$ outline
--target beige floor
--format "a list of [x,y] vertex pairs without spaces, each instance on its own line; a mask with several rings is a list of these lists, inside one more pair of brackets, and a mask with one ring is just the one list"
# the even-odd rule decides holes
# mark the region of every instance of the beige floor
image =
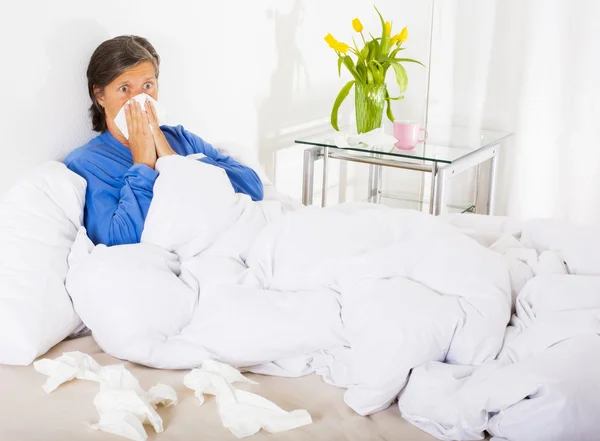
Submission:
[[[84,423],[94,423],[98,418],[93,404],[93,400],[98,390],[98,384],[74,379],[47,396],[40,387],[46,378],[31,367],[0,366],[0,441],[57,441],[118,440],[123,438],[89,429]],[[248,439],[257,440],[311,440],[364,440],[431,441],[435,439],[403,420],[395,406],[370,417],[360,417],[343,403],[343,390],[327,385],[317,375],[294,379],[250,375],[259,385],[235,385],[264,396],[286,410],[302,408],[307,409],[313,418],[314,424],[279,434],[269,434],[263,431]],[[158,382],[170,385],[178,392],[179,404],[173,407],[157,410],[163,419],[165,431],[158,435],[147,425],[147,431],[150,440],[172,441],[216,441],[237,439],[221,425],[214,401],[211,397],[201,408],[192,391],[184,387],[182,380],[186,372],[155,370],[130,363],[125,364],[139,380],[145,390]],[[64,352],[78,350],[92,355],[102,365],[122,363],[101,351],[90,336],[75,340],[64,342],[53,349],[46,357],[55,358]]]

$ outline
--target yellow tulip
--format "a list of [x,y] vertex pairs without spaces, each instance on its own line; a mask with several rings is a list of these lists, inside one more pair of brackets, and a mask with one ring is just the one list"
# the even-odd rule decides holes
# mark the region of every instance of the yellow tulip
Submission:
[[393,44],[396,42],[401,43],[405,42],[408,36],[408,30],[406,26],[401,32],[401,33],[394,35],[390,40],[391,44]]
[[408,36],[408,28],[406,27],[404,27],[401,32],[402,33],[398,34],[398,41],[401,43],[405,42],[407,40]]
[[333,48],[333,47],[337,41],[332,35],[330,33],[326,35],[324,39],[325,39],[329,46]]
[[336,43],[333,48],[338,51],[345,54],[349,49],[349,45],[346,44],[342,42],[336,42]]
[[358,18],[356,18],[352,21],[352,25],[355,31],[359,33],[363,31],[363,26],[361,22]]
[[345,53],[349,50],[349,46],[346,44],[342,42],[337,41],[331,34],[326,34],[328,35],[324,38],[325,40],[331,48],[335,50],[340,52]]
[[385,36],[389,37],[391,33],[391,23],[389,22],[385,22]]

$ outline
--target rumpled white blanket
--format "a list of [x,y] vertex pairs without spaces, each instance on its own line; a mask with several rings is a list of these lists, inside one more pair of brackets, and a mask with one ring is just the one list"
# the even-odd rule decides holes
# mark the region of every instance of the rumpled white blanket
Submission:
[[[481,440],[488,432],[496,441],[554,441],[567,440],[590,441],[600,439],[596,422],[600,412],[600,371],[596,368],[600,363],[600,277],[569,274],[568,265],[575,269],[586,267],[588,272],[594,271],[592,262],[587,262],[572,249],[583,245],[575,243],[571,247],[563,240],[562,247],[537,249],[527,247],[531,240],[519,241],[510,234],[501,234],[489,248],[504,255],[509,264],[515,305],[514,315],[506,332],[503,347],[497,358],[480,366],[464,366],[433,362],[426,363],[413,370],[410,379],[399,400],[400,411],[406,419],[441,440]],[[525,229],[526,235],[539,237],[544,234],[544,222],[533,222]],[[533,224],[540,228],[534,234],[528,230]],[[556,228],[555,222],[548,222],[551,230]]]
[[[82,229],[72,249],[67,285],[77,311],[106,353],[158,368],[197,368],[210,359],[264,374],[295,376],[316,372],[331,384],[347,388],[345,402],[362,416],[379,411],[397,400],[402,416],[440,439],[482,439],[486,431],[500,440],[595,440],[600,378],[596,366],[600,364],[598,278],[597,263],[581,257],[582,241],[574,245],[562,240],[543,242],[543,228],[523,233],[509,220],[486,217],[483,231],[419,213],[363,204],[348,204],[325,209],[309,207],[289,212],[277,201],[252,202],[248,197],[235,193],[223,171],[189,158],[165,157],[157,161],[158,177],[141,244],[117,247],[92,246]],[[222,380],[221,386],[236,407],[243,400]],[[241,433],[249,433],[265,425],[255,422]]]
[[211,359],[257,371],[293,376],[318,371],[328,382],[348,388],[344,400],[362,416],[389,407],[404,387],[411,370],[428,361],[446,361],[456,364],[477,365],[495,358],[502,345],[504,330],[511,316],[510,275],[505,259],[441,220],[413,211],[393,210],[366,204],[351,204],[325,209],[310,207],[287,213],[277,201],[252,202],[246,195],[236,194],[223,170],[189,158],[170,155],[157,161],[158,177],[141,244],[114,247],[92,246],[82,230],[69,257],[70,269],[66,283],[75,308],[104,351],[119,358],[159,368],[194,368]]

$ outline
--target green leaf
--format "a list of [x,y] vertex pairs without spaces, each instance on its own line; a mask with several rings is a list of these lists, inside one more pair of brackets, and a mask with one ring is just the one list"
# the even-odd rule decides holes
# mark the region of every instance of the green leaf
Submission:
[[418,64],[424,67],[426,67],[425,65],[417,60],[416,60],[409,58],[396,58],[395,60],[398,62],[409,62]]
[[362,63],[361,63],[357,65],[357,72],[361,82],[365,82],[367,77],[367,70],[366,66]]
[[348,69],[355,79],[360,81],[360,76],[359,76],[352,59],[350,56],[347,55],[343,57],[343,63]]
[[374,7],[376,11],[379,16],[382,26],[384,29],[385,32],[385,22],[382,16],[382,15],[375,5],[374,6]]
[[369,62],[374,59],[378,56],[379,46],[379,44],[377,40],[374,39],[367,44],[370,48],[367,60],[367,62]]
[[357,61],[366,58],[361,55],[362,51],[359,50],[354,37],[352,37],[353,44],[354,46],[354,50],[356,54],[358,59]]
[[404,50],[406,48],[398,47],[393,51],[391,52],[389,56],[390,58],[394,58],[399,51]]
[[387,55],[387,51],[389,50],[388,45],[388,38],[386,34],[385,27],[385,21],[376,6],[374,6],[375,9],[380,19],[382,27],[382,33],[380,49],[381,49],[381,54],[379,55],[383,55],[383,54]]
[[394,69],[397,83],[400,89],[400,93],[402,94],[406,91],[408,84],[408,77],[405,68],[401,64],[397,63],[390,63]]
[[384,82],[383,70],[381,66],[376,60],[372,60],[369,64],[369,68],[373,76],[374,80],[375,83],[379,84],[383,84]]
[[370,48],[369,50],[369,45],[365,45],[361,51],[360,50],[360,55],[363,59],[368,60],[369,54]]
[[407,62],[416,63],[424,67],[426,67],[424,64],[416,60],[409,58],[399,58],[385,57],[381,57],[377,59],[380,63],[387,62],[392,63],[396,63]]
[[373,74],[371,70],[372,69],[367,69],[367,84],[371,84],[374,83],[374,79]]
[[386,90],[385,94],[387,103],[386,114],[388,118],[391,122],[394,122],[394,116],[391,107],[391,103],[388,90],[387,91],[387,87]]
[[341,90],[336,99],[333,106],[331,114],[331,124],[336,131],[339,131],[338,122],[338,111],[340,106],[349,93],[352,87],[356,81],[352,80],[347,83]]
[[341,76],[341,68],[343,60],[343,57],[340,56],[338,59],[338,76]]

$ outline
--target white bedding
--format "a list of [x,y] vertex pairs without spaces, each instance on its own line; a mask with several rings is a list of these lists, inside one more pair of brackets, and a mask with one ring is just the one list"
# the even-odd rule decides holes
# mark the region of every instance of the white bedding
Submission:
[[81,321],[74,310],[64,284],[68,269],[67,260],[73,242],[82,223],[82,215],[86,185],[85,180],[68,170],[62,163],[50,162],[39,167],[25,177],[9,191],[0,203],[0,364],[27,365],[80,327]]
[[502,344],[504,331],[510,317],[510,284],[508,268],[502,256],[487,249],[446,223],[424,214],[361,204],[328,209],[305,208],[284,215],[279,202],[254,203],[245,195],[235,194],[225,174],[219,169],[192,159],[174,156],[161,159],[156,166],[160,173],[140,245],[92,248],[84,234],[80,234],[71,256],[67,285],[77,311],[107,354],[158,368],[192,368],[211,358],[237,366],[265,370],[271,362],[292,364],[292,370],[308,371],[317,369],[333,383],[347,386],[346,403],[360,414],[366,415],[390,406],[404,386],[411,369],[431,360],[473,365],[494,359]]
[[497,360],[478,368],[437,363],[427,363],[414,370],[409,383],[399,401],[400,410],[404,417],[440,439],[481,440],[485,429],[499,440],[529,441],[598,440],[597,423],[600,413],[600,306],[600,277],[568,275],[540,275],[528,283],[518,298],[517,311],[507,332],[505,345]]
[[[213,359],[268,375],[297,376],[317,372],[329,383],[346,388],[345,402],[362,416],[382,410],[397,400],[401,414],[409,421],[441,439],[482,439],[486,430],[500,440],[597,440],[593,425],[600,414],[600,370],[600,267],[594,258],[600,238],[600,228],[576,229],[550,221],[533,221],[523,225],[509,219],[472,216],[441,219],[413,211],[393,210],[370,204],[348,204],[325,209],[297,206],[276,199],[255,203],[246,196],[235,193],[222,170],[186,157],[161,157],[154,195],[141,244],[113,247],[93,246],[82,227],[72,245],[66,283],[77,317],[68,303],[60,314],[51,311],[45,322],[65,336],[83,319],[104,351],[116,357],[159,368],[188,369]],[[69,202],[66,220],[73,241],[73,202]],[[53,295],[69,300],[64,291],[55,290]],[[35,347],[48,345],[48,337]],[[0,344],[0,357],[7,353]]]

